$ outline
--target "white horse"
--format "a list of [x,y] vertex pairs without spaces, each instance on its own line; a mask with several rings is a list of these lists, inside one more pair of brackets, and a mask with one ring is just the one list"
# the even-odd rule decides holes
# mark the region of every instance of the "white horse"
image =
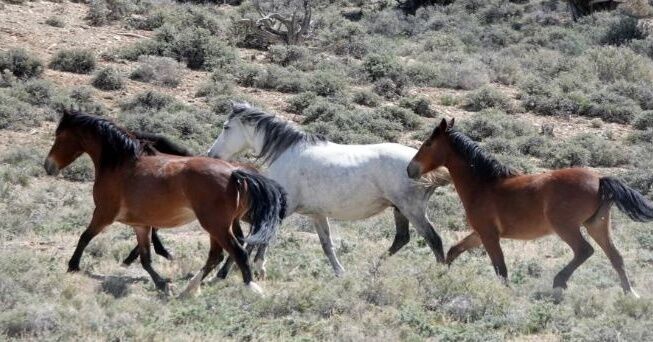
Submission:
[[[328,218],[347,220],[365,219],[379,213],[388,207],[393,206],[397,233],[393,243],[388,252],[391,256],[409,241],[408,224],[412,223],[420,235],[425,238],[440,263],[444,261],[442,242],[426,215],[427,201],[437,187],[448,183],[450,179],[447,170],[437,170],[418,182],[407,177],[406,168],[418,150],[398,144],[390,143],[366,145],[343,145],[330,142],[321,136],[305,133],[289,122],[244,103],[232,103],[232,111],[224,125],[222,132],[208,152],[208,156],[228,160],[241,153],[250,150],[267,166],[266,176],[278,182],[287,192],[287,216],[295,212],[312,218],[324,251],[337,275],[342,275],[344,270],[335,253],[331,238]],[[264,273],[264,249],[263,256],[257,255],[257,267]],[[225,277],[228,269],[223,268]]]

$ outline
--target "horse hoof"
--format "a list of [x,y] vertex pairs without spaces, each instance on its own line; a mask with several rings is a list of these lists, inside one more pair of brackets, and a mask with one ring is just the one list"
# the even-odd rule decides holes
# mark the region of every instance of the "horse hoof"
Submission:
[[176,292],[176,288],[174,284],[168,282],[168,283],[165,284],[162,291],[166,297],[173,297],[175,292]]
[[78,267],[70,267],[69,265],[67,272],[70,273],[76,273],[80,272],[80,268]]
[[202,280],[202,273],[198,272],[190,281],[185,290],[180,294],[178,298],[183,299],[195,297],[199,295],[200,293],[200,288]]
[[249,283],[245,285],[247,289],[256,295],[260,297],[264,297],[264,293],[260,286],[254,282],[252,282],[250,281]]
[[641,298],[639,294],[633,289],[630,289],[627,294],[631,295],[632,297],[637,299]]

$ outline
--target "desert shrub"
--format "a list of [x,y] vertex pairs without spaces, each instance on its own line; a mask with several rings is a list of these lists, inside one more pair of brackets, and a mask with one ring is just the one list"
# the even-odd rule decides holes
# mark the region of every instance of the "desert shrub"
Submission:
[[87,156],[83,156],[70,165],[62,171],[63,178],[69,181],[78,182],[89,182],[94,180],[94,166],[92,160]]
[[175,101],[173,97],[153,91],[147,91],[134,96],[132,99],[121,104],[121,109],[125,111],[130,110],[141,109],[145,109],[160,110],[174,103]]
[[633,123],[633,127],[642,130],[653,128],[653,111],[645,111],[641,113],[635,118],[635,119]]
[[580,109],[581,115],[592,117],[598,117],[608,122],[626,123],[630,123],[633,119],[641,110],[638,104],[634,100],[609,92],[602,91],[590,96],[589,103],[584,104]]
[[83,74],[87,74],[94,70],[96,65],[96,59],[93,53],[88,50],[60,50],[49,63],[49,68],[56,70]]
[[200,97],[217,96],[231,95],[234,91],[234,83],[232,78],[230,74],[225,74],[221,69],[212,73],[210,79],[199,88],[194,96]]
[[270,61],[281,66],[287,66],[299,64],[305,60],[310,56],[309,50],[305,47],[296,45],[273,45],[268,48],[268,57]]
[[337,75],[332,72],[328,71],[317,71],[312,75],[308,81],[310,90],[321,96],[334,96],[341,93],[346,86],[344,81],[342,75]]
[[305,74],[292,67],[284,68],[274,65],[269,66],[263,69],[253,65],[243,65],[236,70],[236,82],[245,87],[255,87],[263,89],[269,89],[289,93],[297,93],[308,89],[309,87]]
[[374,113],[381,118],[385,119],[389,121],[399,122],[404,129],[410,130],[414,130],[419,128],[421,124],[420,118],[412,112],[403,108],[394,106],[384,106],[374,110]]
[[405,92],[405,84],[396,82],[390,78],[381,78],[374,82],[373,87],[374,92],[379,95],[383,96],[384,98],[392,100],[402,96]]
[[35,77],[39,77],[43,71],[43,65],[40,60],[31,56],[25,49],[12,49],[2,53],[0,51],[0,72],[7,70],[13,74],[16,78],[25,79]]
[[152,82],[157,85],[174,88],[178,86],[181,81],[181,78],[183,74],[183,66],[181,65],[173,59],[168,57],[148,56],[141,56],[139,59],[139,63],[138,67],[134,69],[130,75],[130,79],[147,83]]
[[147,2],[124,0],[91,0],[89,3],[89,9],[86,18],[92,26],[102,26],[108,24],[113,21],[120,20],[133,13],[142,13],[149,4]]
[[235,49],[212,34],[212,31],[199,25],[183,26],[179,27],[165,23],[157,32],[153,39],[140,41],[118,52],[119,57],[131,60],[136,60],[142,55],[154,55],[172,58],[185,63],[188,68],[198,70],[206,70],[223,69],[231,66],[237,61],[237,54]]
[[104,105],[93,98],[93,88],[86,86],[74,88],[67,93],[69,94],[61,94],[52,99],[51,107],[58,112],[63,112],[64,109],[76,108],[91,115],[106,116],[109,111]]
[[4,91],[0,88],[0,129],[21,130],[30,127],[39,126],[45,116],[42,110],[27,103],[11,95],[9,91]]
[[555,144],[544,160],[547,167],[557,168],[579,166],[612,167],[628,163],[629,159],[628,153],[617,143],[611,142],[592,134],[580,134],[567,141],[559,144]]
[[619,95],[627,97],[637,102],[643,110],[653,110],[653,87],[650,82],[644,80],[636,83],[624,81],[617,81],[606,88],[607,91],[615,93]]
[[197,151],[202,150],[214,140],[222,122],[216,115],[209,112],[196,109],[176,102],[171,97],[149,92],[138,96],[130,102],[123,104],[119,119],[128,129],[140,131],[161,133],[179,141],[192,150]]
[[318,101],[318,96],[313,92],[304,92],[294,96],[289,99],[287,109],[290,112],[298,114],[302,114],[306,108],[307,108],[317,101]]
[[399,102],[399,106],[405,108],[409,109],[419,116],[426,117],[435,117],[436,114],[434,110],[431,109],[431,102],[426,98],[417,96],[415,97],[406,97],[402,98]]
[[62,18],[55,16],[51,16],[53,17],[50,17],[45,20],[45,24],[46,24],[53,27],[61,28],[65,27],[65,23]]
[[38,106],[49,105],[56,93],[53,86],[49,81],[37,79],[33,79],[18,84],[12,89],[12,93],[16,98],[33,105]]
[[443,62],[439,64],[423,63],[411,63],[406,68],[406,72],[413,83],[418,85],[470,90],[475,89],[487,84],[490,80],[488,70],[482,63],[471,60],[466,60],[462,61]]
[[641,39],[645,37],[638,27],[636,18],[628,17],[622,17],[611,24],[607,29],[601,39],[602,44],[619,46],[627,43],[634,39]]
[[367,56],[363,62],[363,68],[372,81],[378,80],[382,78],[390,78],[394,75],[401,72],[401,68],[398,62],[394,56],[390,54],[373,54]]
[[372,92],[368,90],[358,90],[353,93],[352,97],[352,101],[357,104],[369,107],[375,107],[379,105],[381,100],[379,96]]
[[614,82],[619,80],[623,80],[631,82],[637,82],[641,80],[653,80],[653,62],[645,57],[639,55],[629,49],[621,47],[602,47],[592,49],[587,52],[581,57],[583,62],[592,67],[599,79],[605,82]]
[[97,88],[102,90],[109,91],[122,89],[124,86],[124,82],[122,76],[117,70],[111,67],[107,67],[98,71],[95,75],[91,82],[92,85]]
[[519,120],[512,116],[496,110],[484,110],[474,115],[471,119],[463,121],[457,124],[459,129],[475,141],[480,141],[492,137],[501,137],[511,139],[518,137],[526,137],[536,135],[536,131],[535,127],[523,121]]
[[468,93],[464,101],[464,108],[470,111],[479,111],[488,108],[493,108],[502,109],[508,111],[511,107],[510,99],[500,91],[492,87],[487,86],[478,89],[472,92]]

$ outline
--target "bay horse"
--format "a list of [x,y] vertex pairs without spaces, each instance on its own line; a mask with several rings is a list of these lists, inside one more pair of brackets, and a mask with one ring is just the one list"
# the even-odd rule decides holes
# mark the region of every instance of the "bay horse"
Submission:
[[[134,137],[139,140],[142,146],[142,150],[144,154],[153,155],[161,153],[179,156],[185,156],[189,157],[194,155],[188,149],[173,142],[169,139],[162,135],[144,132],[131,132]],[[152,227],[151,232],[151,240],[155,253],[156,253],[169,260],[173,260],[173,257],[164,246],[157,232],[157,228]],[[122,265],[128,266],[139,257],[139,248],[137,244],[124,260]]]
[[208,156],[228,160],[241,153],[250,150],[267,166],[266,175],[280,184],[287,192],[288,214],[296,212],[312,219],[324,252],[337,276],[344,274],[344,269],[336,255],[331,238],[328,218],[347,220],[365,219],[379,213],[390,206],[394,208],[396,234],[388,254],[394,254],[409,241],[409,222],[415,226],[417,231],[426,241],[438,261],[445,262],[442,242],[426,215],[427,203],[435,188],[448,183],[449,179],[446,170],[437,170],[419,181],[409,179],[403,170],[417,151],[409,147],[392,143],[365,145],[342,145],[327,141],[324,137],[303,132],[287,121],[244,103],[232,103],[231,111],[221,133],[208,152]]
[[413,179],[432,169],[443,166],[449,170],[456,190],[461,200],[473,232],[451,248],[447,254],[446,263],[450,265],[462,252],[483,244],[498,275],[507,281],[508,274],[500,244],[500,238],[530,240],[555,233],[573,249],[574,258],[554,277],[553,288],[565,288],[573,272],[593,254],[593,248],[581,234],[580,225],[586,226],[588,233],[605,252],[619,276],[623,291],[637,296],[625,271],[623,259],[611,238],[611,208],[613,203],[633,220],[643,222],[653,220],[653,203],[642,195],[615,178],[600,176],[586,168],[568,168],[536,174],[523,174],[502,164],[481,149],[477,144],[464,134],[453,129],[454,119],[449,124],[443,119],[407,166],[407,173]]
[[93,195],[95,206],[91,222],[81,236],[74,253],[68,264],[68,272],[80,271],[80,259],[85,248],[94,237],[115,221],[132,226],[136,234],[142,267],[150,274],[158,290],[170,293],[170,280],[162,278],[151,266],[150,245],[150,227],[173,228],[198,220],[200,224],[210,235],[210,251],[205,265],[193,278],[184,292],[190,295],[197,290],[201,281],[223,259],[223,249],[235,260],[241,270],[245,285],[260,294],[262,290],[252,280],[252,273],[247,254],[236,238],[234,230],[240,228],[233,223],[247,216],[252,223],[252,233],[246,242],[252,244],[266,244],[273,238],[285,213],[285,194],[282,188],[272,180],[222,161],[203,157],[182,157],[162,154],[152,155],[143,154],[139,141],[126,131],[109,120],[75,111],[65,110],[55,133],[55,141],[44,163],[44,168],[49,175],[55,175],[85,152],[90,156],[96,169]]

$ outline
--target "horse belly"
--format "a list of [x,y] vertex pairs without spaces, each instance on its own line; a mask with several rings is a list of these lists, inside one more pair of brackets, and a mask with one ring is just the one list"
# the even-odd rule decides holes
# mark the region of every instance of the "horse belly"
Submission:
[[344,191],[341,193],[317,193],[313,196],[303,196],[298,206],[297,212],[304,214],[317,214],[336,219],[345,220],[355,220],[368,218],[377,214],[392,204],[386,199],[376,194],[369,195],[368,192],[355,190],[351,191]]
[[116,220],[121,223],[133,226],[151,226],[159,228],[173,228],[190,223],[196,220],[195,212],[189,208],[178,208],[173,210],[164,210],[133,212],[134,211],[121,210]]

